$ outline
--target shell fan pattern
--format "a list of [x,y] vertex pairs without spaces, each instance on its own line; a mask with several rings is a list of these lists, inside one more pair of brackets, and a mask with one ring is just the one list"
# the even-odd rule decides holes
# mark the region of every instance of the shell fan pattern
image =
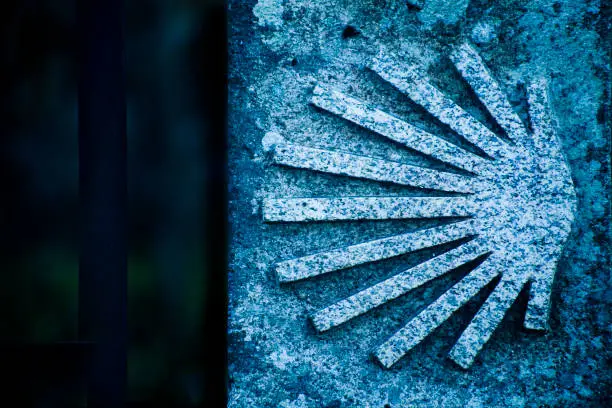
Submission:
[[483,151],[484,155],[477,155],[353,97],[320,83],[314,88],[311,103],[324,110],[414,150],[463,170],[461,174],[447,172],[334,150],[321,149],[288,143],[278,133],[269,132],[262,140],[265,149],[273,164],[357,178],[461,194],[453,197],[384,197],[266,198],[262,204],[264,222],[297,222],[381,220],[463,217],[441,226],[365,242],[280,262],[273,266],[279,282],[288,283],[463,239],[465,243],[315,312],[310,319],[318,332],[324,332],[409,292],[477,258],[487,258],[372,352],[383,367],[389,368],[491,282],[498,278],[496,286],[451,349],[449,357],[461,367],[469,368],[525,285],[530,284],[524,327],[535,330],[547,330],[551,288],[560,255],[571,228],[576,201],[573,183],[556,134],[545,77],[535,77],[528,80],[529,127],[525,126],[475,49],[467,42],[452,48],[450,59],[485,107],[511,140],[499,137],[429,82],[428,78],[400,65],[383,52],[369,65],[373,71],[462,137]]

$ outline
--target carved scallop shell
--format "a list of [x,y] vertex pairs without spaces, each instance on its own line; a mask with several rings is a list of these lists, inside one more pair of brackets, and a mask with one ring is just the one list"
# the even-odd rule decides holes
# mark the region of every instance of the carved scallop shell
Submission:
[[473,47],[464,42],[452,50],[449,58],[511,141],[499,137],[415,71],[401,67],[389,56],[382,53],[371,62],[371,69],[466,140],[480,149],[484,154],[475,154],[342,92],[320,83],[314,88],[311,103],[360,126],[463,171],[447,172],[334,150],[321,149],[288,143],[277,133],[268,133],[263,140],[264,147],[274,164],[333,174],[461,194],[453,197],[386,197],[268,198],[263,203],[264,222],[296,222],[380,220],[422,218],[462,217],[445,225],[370,241],[277,263],[274,268],[280,283],[287,283],[463,239],[460,245],[314,313],[310,319],[318,332],[326,331],[429,282],[473,260],[485,260],[372,352],[383,367],[389,368],[493,280],[498,279],[495,288],[454,345],[448,356],[462,367],[468,369],[525,285],[530,284],[530,296],[523,325],[529,329],[546,330],[550,306],[550,293],[558,259],[571,228],[576,199],[571,176],[556,135],[544,77],[531,78],[528,88],[530,128],[525,126]]

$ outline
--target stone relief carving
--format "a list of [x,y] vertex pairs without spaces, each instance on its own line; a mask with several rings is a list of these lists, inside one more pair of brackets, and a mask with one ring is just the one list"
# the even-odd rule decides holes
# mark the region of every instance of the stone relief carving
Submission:
[[379,239],[276,263],[275,270],[279,282],[291,282],[455,241],[462,240],[455,248],[354,294],[313,314],[310,319],[318,332],[326,331],[410,291],[460,266],[476,260],[481,261],[473,270],[374,351],[374,355],[382,366],[389,368],[494,279],[499,279],[494,290],[450,351],[449,357],[463,368],[468,368],[525,285],[530,285],[530,296],[523,326],[529,329],[546,330],[550,305],[550,291],[560,253],[571,228],[576,199],[571,176],[555,133],[553,116],[549,105],[545,75],[532,78],[529,87],[529,128],[521,120],[473,47],[465,42],[451,50],[450,59],[503,130],[506,137],[496,134],[447,97],[414,68],[401,66],[383,51],[370,65],[371,69],[483,152],[477,155],[350,96],[321,84],[314,88],[311,104],[416,151],[453,166],[454,170],[446,172],[343,152],[287,143],[278,133],[269,132],[262,141],[274,164],[339,175],[462,194],[455,197],[386,197],[270,198],[263,202],[263,219],[267,222],[300,222],[458,217],[463,220],[438,227]]
[[230,32],[229,198],[231,234],[229,273],[228,369],[231,407],[274,406],[290,408],[504,407],[609,406],[610,349],[609,152],[609,56],[604,48],[606,18],[598,0],[423,1],[369,0],[352,1],[255,0],[230,2]]

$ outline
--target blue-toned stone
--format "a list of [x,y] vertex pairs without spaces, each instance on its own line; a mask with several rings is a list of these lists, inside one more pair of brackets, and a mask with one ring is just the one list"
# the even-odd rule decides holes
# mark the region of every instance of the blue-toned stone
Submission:
[[[229,356],[231,377],[229,406],[358,407],[605,406],[611,376],[608,369],[610,328],[609,267],[609,139],[604,104],[609,60],[599,36],[604,23],[593,1],[459,2],[453,10],[434,0],[426,1],[421,10],[409,9],[403,1],[230,1],[230,100],[229,131],[230,189]],[[437,215],[442,206],[424,206],[431,197],[440,197],[468,210],[480,236],[371,262],[356,262],[353,254],[333,265],[348,265],[308,279],[277,284],[276,264],[417,231],[419,235],[450,220],[411,217]],[[324,173],[363,158],[418,167],[456,176],[436,183],[463,182],[473,195],[423,188],[432,182],[399,184],[378,179]],[[292,166],[275,162],[275,153],[288,145],[351,156],[328,155],[324,165],[309,156],[307,162],[283,153]],[[431,156],[429,134],[443,141],[436,146],[457,146],[464,156]],[[445,125],[434,100],[442,94],[457,106]],[[411,94],[402,82],[407,71],[416,79],[418,92]],[[346,40],[341,34],[349,24],[361,33]],[[469,35],[480,61],[463,44]],[[420,208],[399,208],[414,199]],[[548,330],[536,336],[521,328]],[[449,355],[468,372],[443,358]],[[376,57],[387,68],[377,71]],[[387,171],[387,181],[400,173]]]

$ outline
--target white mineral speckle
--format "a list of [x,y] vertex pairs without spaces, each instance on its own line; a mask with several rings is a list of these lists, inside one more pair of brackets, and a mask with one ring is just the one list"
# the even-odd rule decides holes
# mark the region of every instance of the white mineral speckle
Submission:
[[252,211],[252,215],[254,215],[258,214],[259,210],[259,201],[255,198],[254,197],[251,201]]
[[286,349],[284,348],[274,352],[269,356],[274,366],[281,370],[286,370],[291,364],[295,362],[296,358],[288,354]]
[[261,0],[253,7],[253,13],[258,19],[258,25],[263,26],[271,27],[277,29],[282,27],[283,23],[282,17],[284,9],[282,0]]
[[437,22],[441,22],[444,24],[456,24],[464,15],[468,5],[468,0],[446,1],[448,0],[426,0],[423,10],[417,14],[419,19],[426,27],[433,27]]
[[284,138],[279,134],[275,132],[267,132],[264,136],[262,140],[262,144],[264,151],[269,151],[272,149],[277,145],[282,144],[285,142]]
[[308,402],[305,395],[304,394],[300,394],[297,399],[293,401],[287,400],[282,401],[279,405],[279,407],[284,408],[307,408],[311,406]]
[[477,44],[487,44],[492,42],[496,37],[495,26],[487,22],[478,22],[474,27],[471,34],[472,40]]

